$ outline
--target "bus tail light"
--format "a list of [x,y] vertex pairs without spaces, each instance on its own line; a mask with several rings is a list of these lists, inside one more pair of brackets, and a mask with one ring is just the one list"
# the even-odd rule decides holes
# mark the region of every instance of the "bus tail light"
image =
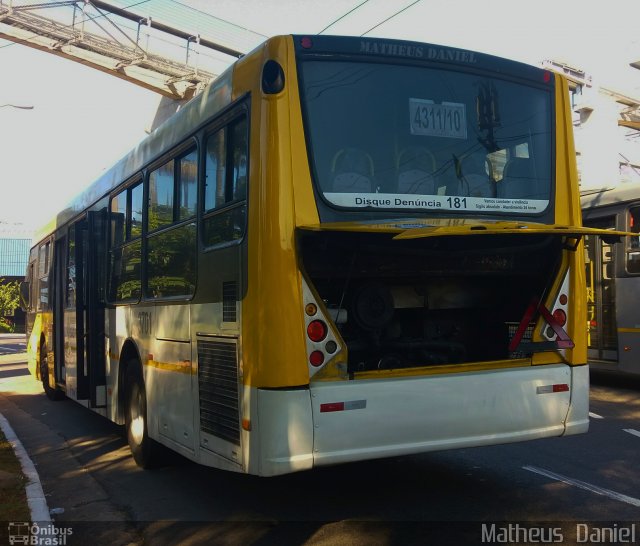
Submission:
[[[541,350],[551,350],[549,347],[559,350],[570,349],[574,347],[574,343],[564,328],[568,321],[569,303],[570,298],[569,285],[569,270],[565,275],[553,305],[548,307],[536,297],[532,299],[514,335],[509,342],[509,353],[524,349],[535,351],[537,346]],[[523,341],[526,329],[536,316],[541,317],[541,335],[547,341],[537,342]]]
[[557,323],[561,326],[565,325],[567,321],[567,317],[565,311],[559,308],[554,310],[552,314]]
[[309,359],[310,364],[315,367],[318,367],[322,365],[324,361],[324,356],[323,352],[319,350],[315,350],[310,354]]
[[321,304],[303,277],[302,282],[305,326],[307,331],[305,337],[309,372],[310,378],[341,352],[343,346],[331,325],[330,317],[325,315],[325,308]]
[[310,340],[314,342],[319,342],[325,339],[327,335],[328,331],[327,325],[323,321],[319,320],[314,320],[308,324],[307,329],[307,334]]
[[570,271],[567,271],[565,275],[561,286],[555,301],[551,307],[549,307],[551,316],[555,322],[555,326],[549,323],[547,327],[543,328],[543,334],[545,338],[553,342],[559,338],[553,326],[564,328],[568,321],[569,305],[570,294],[569,289],[569,283]]

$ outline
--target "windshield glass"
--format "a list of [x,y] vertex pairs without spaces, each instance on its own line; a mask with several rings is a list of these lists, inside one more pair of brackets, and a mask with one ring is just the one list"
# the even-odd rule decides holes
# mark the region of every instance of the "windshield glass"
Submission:
[[488,214],[539,214],[549,206],[552,183],[552,116],[551,93],[545,89],[479,74],[424,67],[364,62],[308,60],[301,63],[302,91],[312,166],[318,191],[329,205],[338,208],[421,212],[448,211]]

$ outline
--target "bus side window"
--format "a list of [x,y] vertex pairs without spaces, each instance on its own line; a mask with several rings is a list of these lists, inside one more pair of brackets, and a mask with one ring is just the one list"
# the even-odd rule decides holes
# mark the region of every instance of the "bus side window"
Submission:
[[629,273],[640,274],[640,207],[633,207],[629,209],[628,220],[628,230],[639,235],[634,237],[628,237],[627,240],[626,267]]
[[34,280],[34,263],[30,262],[28,266],[27,274],[26,279],[26,283],[21,283],[21,295],[23,310],[28,311],[32,311],[34,306],[33,304],[34,300],[34,291],[35,287]]
[[38,263],[39,291],[39,296],[37,304],[37,310],[41,311],[45,311],[49,309],[49,293],[48,289],[49,281],[50,242],[48,241],[40,246],[39,251]]
[[196,282],[196,225],[194,220],[197,196],[197,149],[194,148],[173,158],[152,170],[149,175],[148,190],[149,197],[147,221],[146,250],[145,254],[146,274],[144,290],[145,296],[149,298],[190,297],[194,294]]
[[74,225],[69,228],[68,232],[67,259],[66,267],[67,271],[66,278],[66,286],[65,307],[72,309],[76,307],[76,242],[75,238],[76,232],[76,226]]
[[38,282],[37,278],[38,272],[38,247],[33,247],[30,252],[29,259],[29,290],[28,309],[32,311],[36,310],[37,305],[36,296],[38,288]]
[[139,179],[135,184],[122,191],[111,199],[110,211],[111,233],[110,239],[109,294],[109,301],[134,301],[139,300],[141,292],[141,237],[142,231],[143,185]]
[[150,232],[169,225],[173,223],[174,219],[174,178],[175,164],[173,159],[152,171],[149,176],[148,230]]
[[203,234],[204,246],[212,246],[241,239],[244,235],[246,220],[246,208],[248,169],[248,147],[247,118],[243,116],[208,136],[206,142]]

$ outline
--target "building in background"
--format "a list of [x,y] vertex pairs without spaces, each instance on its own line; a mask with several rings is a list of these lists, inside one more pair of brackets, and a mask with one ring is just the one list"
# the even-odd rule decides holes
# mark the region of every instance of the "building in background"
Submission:
[[[595,84],[593,78],[582,70],[558,61],[549,60],[542,63],[546,67],[563,73],[569,78],[572,103],[574,112],[574,134],[581,190],[606,187],[615,187],[623,183],[640,182],[640,89],[622,90]],[[635,68],[640,69],[640,61],[629,64]]]
[[[6,283],[24,280],[26,270],[28,262],[29,252],[31,246],[33,233],[20,225],[3,223],[0,220],[0,283]],[[24,312],[18,307],[12,316],[3,317],[15,324],[16,332],[24,332]]]

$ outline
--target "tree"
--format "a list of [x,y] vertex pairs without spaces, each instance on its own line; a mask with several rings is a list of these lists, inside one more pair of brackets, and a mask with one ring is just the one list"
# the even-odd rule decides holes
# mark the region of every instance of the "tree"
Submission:
[[4,279],[0,278],[0,319],[5,316],[13,315],[13,312],[19,307],[20,303],[19,283],[17,281],[6,283],[5,284]]

